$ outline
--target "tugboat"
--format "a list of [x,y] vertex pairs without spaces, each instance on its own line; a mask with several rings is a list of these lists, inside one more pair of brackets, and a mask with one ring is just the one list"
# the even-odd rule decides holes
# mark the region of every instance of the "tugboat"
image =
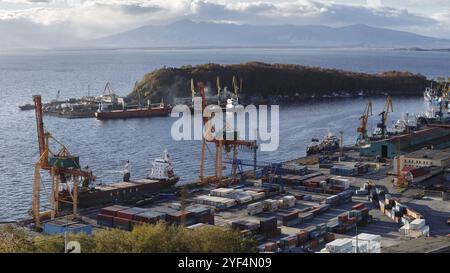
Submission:
[[318,138],[313,138],[311,142],[307,147],[307,155],[311,155],[324,152],[329,152],[338,150],[340,146],[340,141],[337,137],[330,133],[328,133],[328,135],[324,138],[322,142],[320,142]]
[[[154,159],[153,163],[147,178],[143,179],[133,180],[129,182],[121,182],[109,184],[104,184],[91,187],[85,186],[81,188],[78,197],[79,207],[88,207],[116,203],[135,203],[147,198],[157,193],[171,189],[179,180],[179,176],[175,175],[170,158],[169,153],[165,150],[162,158]],[[70,195],[66,192],[61,192],[60,197],[61,205],[65,205],[65,200],[70,200]],[[83,183],[84,185],[88,185],[90,183]]]

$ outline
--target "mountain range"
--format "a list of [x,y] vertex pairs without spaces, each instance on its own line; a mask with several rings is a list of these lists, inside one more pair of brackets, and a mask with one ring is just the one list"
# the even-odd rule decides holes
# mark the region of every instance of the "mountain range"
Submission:
[[197,46],[292,46],[313,47],[317,46],[326,47],[385,47],[389,48],[398,47],[442,48],[450,47],[450,40],[429,37],[407,32],[373,27],[361,24],[339,27],[333,27],[318,25],[307,25],[303,26],[291,25],[242,25],[221,23],[199,22],[194,22],[190,20],[182,20],[168,25],[158,26],[146,26],[91,41],[86,45],[95,46],[118,47],[152,47],[165,46],[174,47]]

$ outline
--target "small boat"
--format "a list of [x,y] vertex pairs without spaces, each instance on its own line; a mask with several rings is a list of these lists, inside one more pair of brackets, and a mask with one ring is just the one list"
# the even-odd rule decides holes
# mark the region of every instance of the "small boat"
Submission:
[[19,106],[19,109],[22,111],[34,110],[35,108],[35,106],[31,104],[26,104],[22,106]]

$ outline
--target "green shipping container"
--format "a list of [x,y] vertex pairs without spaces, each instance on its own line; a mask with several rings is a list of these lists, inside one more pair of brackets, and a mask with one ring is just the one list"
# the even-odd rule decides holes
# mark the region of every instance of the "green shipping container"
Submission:
[[76,157],[65,158],[53,157],[49,157],[48,162],[49,165],[52,166],[59,168],[80,168],[79,159],[79,157],[75,156]]

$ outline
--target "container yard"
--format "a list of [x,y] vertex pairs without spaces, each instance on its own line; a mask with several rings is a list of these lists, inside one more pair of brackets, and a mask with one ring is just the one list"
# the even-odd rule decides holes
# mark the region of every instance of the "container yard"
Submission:
[[[449,235],[448,220],[450,213],[448,176],[447,136],[450,132],[450,128],[429,126],[407,134],[379,136],[369,144],[340,147],[293,160],[278,162],[265,162],[257,159],[258,142],[231,138],[203,140],[199,180],[176,187],[179,178],[174,172],[169,154],[165,151],[162,159],[155,159],[147,178],[129,180],[127,164],[124,171],[124,182],[95,185],[95,176],[91,170],[80,168],[80,157],[71,154],[65,146],[44,130],[42,116],[42,105],[40,96],[34,96],[40,158],[35,165],[35,181],[33,189],[32,218],[21,221],[22,225],[45,234],[80,233],[92,234],[100,230],[118,229],[128,232],[143,224],[156,224],[161,221],[171,225],[185,227],[191,231],[214,226],[238,231],[241,238],[250,238],[255,241],[259,252],[304,253],[379,253],[408,241]],[[40,171],[49,172],[52,180],[50,210],[43,213],[40,201]],[[238,159],[238,149],[246,149],[253,152],[253,160]],[[203,156],[208,150],[212,155],[215,147],[215,165],[207,167]],[[50,140],[61,146],[59,151],[51,149]],[[200,94],[205,102],[204,84],[199,83]],[[231,174],[225,173],[224,163],[231,165]],[[209,176],[206,172],[212,168],[215,172]],[[66,188],[61,189],[60,184],[65,184]]]

